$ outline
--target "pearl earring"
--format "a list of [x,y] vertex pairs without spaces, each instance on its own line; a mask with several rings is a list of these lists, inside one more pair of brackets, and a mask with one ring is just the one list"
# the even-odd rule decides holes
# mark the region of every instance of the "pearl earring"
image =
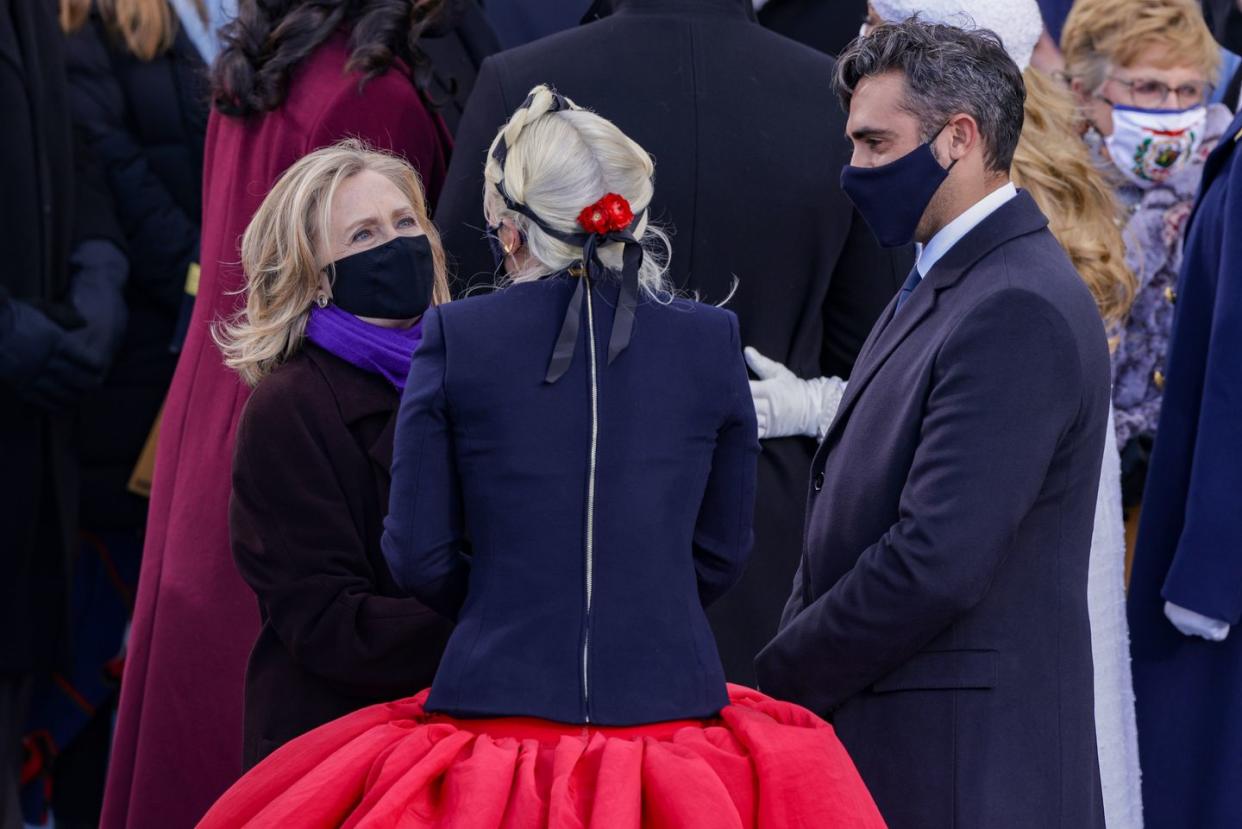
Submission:
[[315,301],[319,308],[326,308],[328,304],[329,300],[325,293],[319,293],[317,296]]

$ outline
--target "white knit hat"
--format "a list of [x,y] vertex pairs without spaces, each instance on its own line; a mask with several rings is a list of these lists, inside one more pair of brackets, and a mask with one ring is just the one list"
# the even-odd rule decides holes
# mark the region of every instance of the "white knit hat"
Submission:
[[871,0],[872,7],[886,22],[900,22],[917,15],[921,21],[951,25],[965,29],[990,29],[1000,36],[1007,52],[1022,71],[1026,69],[1043,29],[1043,22],[1036,0]]

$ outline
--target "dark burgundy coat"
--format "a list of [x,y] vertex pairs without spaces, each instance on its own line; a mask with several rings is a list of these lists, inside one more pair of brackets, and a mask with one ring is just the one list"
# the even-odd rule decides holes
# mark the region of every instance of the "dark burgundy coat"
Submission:
[[235,428],[248,394],[234,373],[226,367],[210,336],[212,322],[235,312],[245,300],[239,240],[270,187],[289,166],[311,151],[352,135],[407,158],[417,170],[434,204],[444,173],[450,141],[440,119],[430,111],[401,66],[360,86],[358,73],[345,73],[348,35],[342,32],[329,39],[291,74],[288,96],[280,109],[247,120],[211,113],[205,143],[200,285],[186,337],[163,412],[144,548],[101,825],[105,829],[161,829],[193,826],[240,773],[243,670],[259,624],[251,592],[239,576],[230,552],[227,515]]
[[452,625],[413,598],[401,598],[380,552],[383,519],[387,509],[398,392],[382,377],[362,371],[314,345],[309,345],[261,382],[246,405],[238,428],[229,516],[231,543],[239,571],[258,596],[262,626],[246,671],[244,719],[244,761],[247,769],[292,737],[367,705],[414,693],[431,683]]

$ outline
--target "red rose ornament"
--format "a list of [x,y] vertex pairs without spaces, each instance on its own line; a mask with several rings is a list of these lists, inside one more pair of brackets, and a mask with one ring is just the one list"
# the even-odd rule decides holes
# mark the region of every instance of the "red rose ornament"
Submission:
[[626,230],[634,218],[628,200],[618,194],[608,193],[595,203],[583,209],[578,217],[578,223],[587,231],[594,234],[606,234],[613,231]]

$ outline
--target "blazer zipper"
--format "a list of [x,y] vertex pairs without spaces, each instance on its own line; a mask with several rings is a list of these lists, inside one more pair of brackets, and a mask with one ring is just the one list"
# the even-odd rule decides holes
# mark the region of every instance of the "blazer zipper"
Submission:
[[585,556],[585,626],[581,659],[585,716],[586,722],[590,723],[590,694],[589,675],[591,616],[593,593],[593,546],[599,423],[598,412],[598,372],[591,282],[588,277],[582,276],[586,281],[586,296],[587,302],[589,365],[591,389],[591,437],[590,441],[588,487],[586,505]]

